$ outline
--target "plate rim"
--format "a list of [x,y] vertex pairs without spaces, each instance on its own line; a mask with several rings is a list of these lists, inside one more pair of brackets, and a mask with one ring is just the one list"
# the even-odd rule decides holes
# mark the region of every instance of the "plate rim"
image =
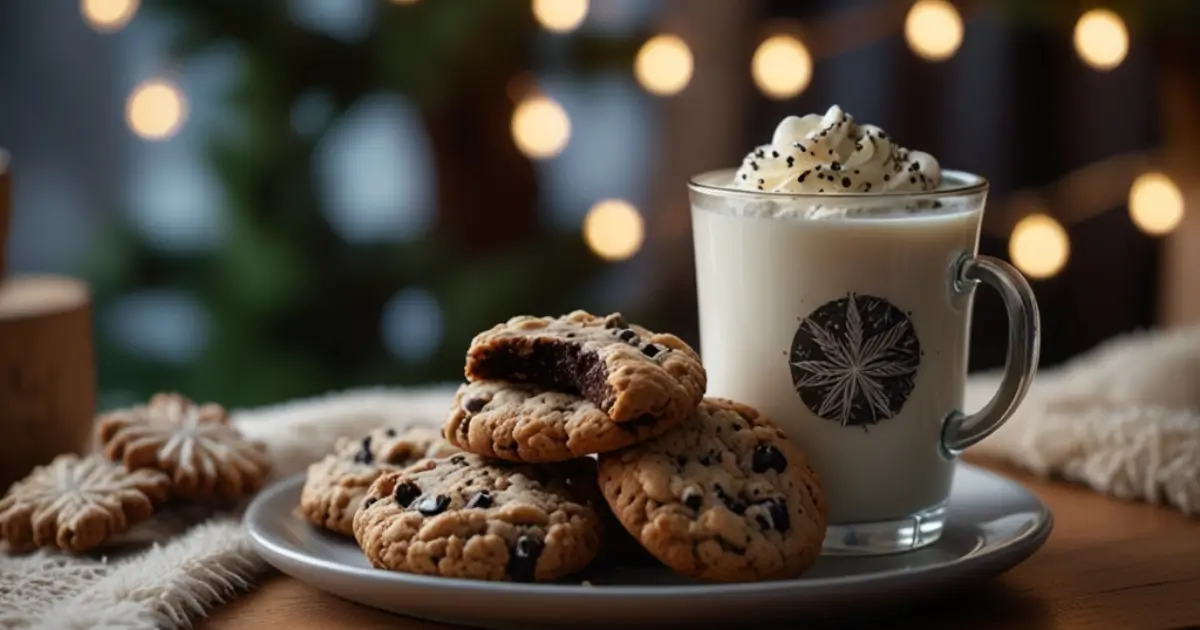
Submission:
[[597,599],[624,598],[690,598],[717,595],[772,595],[799,589],[806,590],[835,589],[902,578],[913,580],[966,563],[971,566],[990,559],[1007,557],[1014,549],[1020,549],[1019,558],[1009,566],[1019,564],[1042,547],[1053,529],[1053,512],[1042,499],[1014,480],[986,469],[960,462],[961,468],[1019,490],[1037,506],[1038,519],[1035,526],[1008,540],[992,546],[985,546],[953,561],[930,564],[913,568],[899,568],[870,573],[799,580],[794,579],[753,582],[674,585],[596,585],[545,583],[519,583],[411,574],[349,565],[308,554],[272,539],[277,537],[261,531],[262,514],[276,496],[302,488],[306,473],[300,472],[274,482],[254,498],[243,516],[242,527],[252,546],[267,562],[284,573],[277,562],[288,564],[306,564],[342,577],[358,580],[387,580],[403,586],[445,589],[471,593],[506,594],[559,598],[563,597]]

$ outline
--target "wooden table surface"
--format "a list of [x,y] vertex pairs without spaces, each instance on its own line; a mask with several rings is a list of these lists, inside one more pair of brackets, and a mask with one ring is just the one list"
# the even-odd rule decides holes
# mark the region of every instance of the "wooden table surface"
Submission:
[[[1069,484],[1042,481],[1008,469],[991,467],[1023,483],[1052,507],[1056,525],[1046,545],[1025,563],[974,591],[949,595],[946,599],[873,622],[870,627],[991,629],[995,628],[1048,629],[1158,630],[1200,628],[1200,519],[1191,520],[1165,508],[1118,501]],[[452,627],[396,616],[342,600],[284,576],[275,573],[252,592],[215,611],[197,630],[373,630],[444,630]]]

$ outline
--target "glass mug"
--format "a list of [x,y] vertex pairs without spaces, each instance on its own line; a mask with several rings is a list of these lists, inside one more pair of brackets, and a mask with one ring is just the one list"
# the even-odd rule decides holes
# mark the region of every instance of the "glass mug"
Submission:
[[[733,169],[701,174],[690,181],[700,323],[700,349],[708,375],[708,394],[742,401],[763,411],[808,453],[827,493],[831,520],[824,548],[825,554],[866,555],[914,550],[941,538],[957,456],[1003,424],[1021,401],[1036,370],[1039,351],[1039,315],[1032,290],[1019,272],[999,259],[976,255],[988,184],[979,176],[947,170],[939,190],[916,193],[799,194],[755,192],[731,188]],[[1008,314],[1008,345],[1005,372],[997,394],[981,411],[968,415],[962,410],[968,361],[970,323],[974,289],[981,282],[1001,292]]]

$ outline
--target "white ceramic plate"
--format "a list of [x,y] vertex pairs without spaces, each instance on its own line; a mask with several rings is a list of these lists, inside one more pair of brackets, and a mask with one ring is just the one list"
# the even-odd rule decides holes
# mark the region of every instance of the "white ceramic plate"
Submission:
[[446,623],[494,628],[663,626],[681,624],[706,627],[724,623],[741,627],[752,621],[825,619],[866,614],[969,587],[1005,571],[1027,558],[1042,545],[1053,527],[1051,513],[1043,503],[1014,482],[968,465],[959,465],[949,504],[949,520],[942,539],[931,547],[905,554],[867,558],[822,557],[803,577],[794,580],[737,584],[703,584],[682,578],[646,559],[626,566],[601,566],[585,576],[591,583],[522,584],[475,581],[404,574],[371,568],[353,539],[330,534],[309,525],[296,512],[304,475],[288,478],[263,491],[249,506],[244,523],[254,547],[267,561],[285,573],[335,595],[376,608]]

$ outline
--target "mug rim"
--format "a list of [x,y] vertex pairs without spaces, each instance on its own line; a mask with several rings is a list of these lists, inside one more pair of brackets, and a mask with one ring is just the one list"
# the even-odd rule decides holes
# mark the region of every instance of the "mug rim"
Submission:
[[718,180],[733,181],[732,175],[736,173],[737,168],[723,168],[703,172],[688,178],[688,188],[692,191],[709,195],[749,199],[772,200],[818,200],[827,202],[833,199],[841,200],[852,199],[904,199],[927,200],[968,195],[987,192],[990,184],[986,178],[969,172],[949,169],[942,171],[943,186],[947,179],[954,180],[954,185],[927,191],[845,192],[811,192],[797,193],[747,190],[709,183],[709,180]]

